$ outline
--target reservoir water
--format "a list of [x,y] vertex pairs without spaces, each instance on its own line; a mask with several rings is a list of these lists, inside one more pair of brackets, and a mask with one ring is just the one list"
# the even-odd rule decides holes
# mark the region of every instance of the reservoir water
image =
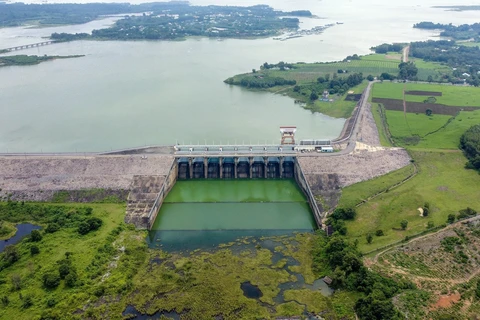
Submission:
[[[51,61],[34,66],[0,68],[0,152],[97,151],[153,144],[196,143],[264,143],[279,140],[278,125],[297,125],[299,138],[332,138],[338,136],[345,119],[336,119],[304,110],[287,97],[266,93],[252,92],[224,84],[223,80],[235,74],[247,72],[267,61],[310,62],[340,60],[351,54],[367,54],[371,46],[385,42],[403,42],[436,38],[439,32],[413,29],[412,24],[425,20],[443,23],[472,23],[478,21],[478,11],[457,12],[434,8],[431,6],[452,4],[449,0],[436,0],[391,2],[379,0],[306,0],[302,1],[286,0],[224,0],[215,3],[226,5],[253,5],[260,2],[282,10],[308,9],[320,19],[302,19],[301,28],[308,28],[342,21],[322,34],[277,42],[271,38],[251,40],[228,39],[224,41],[214,39],[196,38],[175,42],[159,42],[79,41],[23,50],[22,54],[74,55],[83,54],[82,58]],[[39,42],[54,32],[89,32],[113,23],[114,17],[81,25],[34,29],[28,28],[0,28],[0,48]],[[193,0],[193,4],[207,5],[216,2],[208,0]]]
[[314,230],[315,223],[306,198],[293,180],[192,180],[190,181],[178,181],[170,192],[160,210],[148,238],[149,246],[171,250],[178,250],[202,248],[206,248],[233,241],[240,237],[251,236],[255,237],[290,234],[294,232],[310,232]]

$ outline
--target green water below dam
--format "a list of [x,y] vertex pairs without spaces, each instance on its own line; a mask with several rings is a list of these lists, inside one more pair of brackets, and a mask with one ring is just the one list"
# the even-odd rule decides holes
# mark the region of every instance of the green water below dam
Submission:
[[294,180],[190,180],[177,182],[165,200],[151,229],[147,240],[150,247],[168,250],[192,250],[198,248],[212,247],[222,243],[230,242],[242,237],[258,237],[291,234],[295,232],[312,232],[316,226],[313,216],[306,198]]

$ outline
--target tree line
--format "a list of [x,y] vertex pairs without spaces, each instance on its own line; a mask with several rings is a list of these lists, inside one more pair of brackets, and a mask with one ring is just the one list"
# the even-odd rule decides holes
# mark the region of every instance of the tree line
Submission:
[[466,167],[471,169],[475,169],[480,171],[480,124],[471,127],[461,136],[460,143],[460,147],[463,151],[468,160]]
[[439,35],[443,37],[448,37],[457,40],[466,40],[473,39],[476,41],[480,41],[480,23],[468,24],[464,24],[457,26],[453,25],[452,23],[448,24],[443,24],[423,21],[414,25],[414,28],[425,29],[436,29],[443,30]]
[[318,274],[327,275],[332,279],[332,285],[334,288],[363,293],[365,296],[356,301],[354,308],[356,315],[361,319],[370,320],[379,319],[377,320],[389,319],[394,320],[403,318],[392,302],[393,297],[405,290],[415,288],[414,284],[405,280],[395,280],[388,278],[382,276],[369,270],[364,265],[362,261],[362,256],[357,247],[358,242],[351,242],[341,235],[336,233],[330,237],[323,235],[319,235],[313,251],[313,268]]
[[401,52],[405,46],[404,44],[397,44],[399,43],[389,44],[385,43],[371,48],[375,53],[380,54],[385,54],[389,52]]

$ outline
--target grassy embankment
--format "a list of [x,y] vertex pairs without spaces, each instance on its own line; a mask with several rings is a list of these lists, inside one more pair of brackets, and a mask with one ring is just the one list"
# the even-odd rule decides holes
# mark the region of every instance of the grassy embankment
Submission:
[[[355,73],[361,73],[365,76],[371,75],[378,76],[382,73],[398,74],[398,66],[401,61],[401,54],[393,53],[385,54],[373,54],[360,57],[360,60],[352,60],[348,62],[316,63],[300,63],[294,64],[295,68],[289,70],[267,69],[257,70],[256,73],[250,73],[237,75],[231,78],[234,84],[239,84],[243,78],[259,77],[272,78],[282,78],[288,80],[295,80],[299,86],[305,86],[308,88],[309,84],[315,83],[319,77],[324,77],[328,75],[332,79],[334,75],[340,77],[346,77]],[[348,118],[356,105],[355,101],[345,101],[348,93],[331,95],[332,102],[314,101],[310,101],[308,90],[301,90],[298,92],[293,91],[294,86],[274,86],[274,87],[262,89],[252,89],[284,94],[289,96],[298,101],[305,103],[305,108],[334,117],[341,118]],[[443,73],[447,73],[451,72],[449,68],[437,63],[426,62],[422,60],[414,60],[419,69],[418,77],[422,80],[426,80],[430,74],[435,80]],[[365,88],[367,83],[366,81],[360,85],[349,89],[356,94],[360,94]],[[338,70],[346,70],[349,72],[338,74]]]
[[[407,236],[412,236],[426,230],[427,222],[432,221],[436,227],[446,222],[447,216],[468,206],[480,210],[480,175],[473,171],[465,169],[466,158],[458,148],[460,136],[471,126],[480,122],[480,110],[471,112],[463,111],[447,124],[452,117],[447,115],[428,115],[386,110],[386,128],[375,107],[373,111],[380,133],[389,131],[395,139],[421,136],[420,140],[415,144],[405,146],[414,160],[418,168],[418,174],[407,182],[378,196],[357,208],[358,216],[354,221],[347,222],[348,236],[359,240],[359,248],[365,252],[403,240]],[[407,167],[379,178],[344,188],[340,205],[351,206],[405,179],[412,170]],[[406,90],[436,91],[442,92],[442,96],[437,98],[437,103],[450,104],[457,106],[472,106],[479,103],[480,93],[477,88],[440,85],[414,84],[406,84]],[[403,84],[387,83],[379,83],[374,86],[372,94],[375,97],[398,99],[403,97]],[[385,236],[375,237],[371,244],[367,244],[365,236],[369,233],[374,234],[376,230],[383,230]],[[430,205],[430,214],[426,217],[421,217],[417,209],[423,206],[427,201]],[[406,95],[406,101],[422,101],[427,97]],[[409,222],[406,230],[401,230],[400,222],[405,219]],[[381,142],[390,145],[385,134]]]
[[[11,319],[66,319],[86,319],[122,318],[122,313],[128,305],[144,313],[152,314],[158,311],[176,311],[188,319],[210,319],[218,315],[247,319],[296,316],[309,312],[322,312],[334,318],[354,319],[353,305],[358,297],[357,293],[339,292],[330,297],[324,297],[317,291],[306,288],[294,288],[285,290],[283,294],[285,302],[277,303],[273,300],[280,291],[279,284],[296,280],[299,273],[310,285],[319,275],[312,272],[312,250],[316,236],[312,234],[299,234],[294,237],[277,237],[263,240],[247,239],[228,244],[211,251],[200,251],[169,254],[159,250],[147,249],[145,240],[146,232],[137,230],[123,223],[125,205],[113,204],[88,204],[93,210],[92,214],[84,213],[86,205],[72,204],[23,204],[0,203],[1,219],[16,222],[28,221],[42,225],[42,240],[34,242],[29,236],[16,245],[19,260],[7,266],[5,254],[0,254],[0,318]],[[74,285],[69,285],[66,278],[53,288],[45,288],[44,274],[59,274],[61,262],[65,262],[66,252],[78,278]],[[86,218],[101,218],[104,224],[98,229],[82,236],[78,231],[78,224]],[[245,297],[239,285],[248,280],[262,291],[263,296],[258,300]],[[62,226],[55,232],[46,232],[54,219]],[[49,214],[42,214],[41,206],[50,206]],[[32,248],[37,246],[39,253],[31,254]],[[22,206],[33,206],[23,211]]]

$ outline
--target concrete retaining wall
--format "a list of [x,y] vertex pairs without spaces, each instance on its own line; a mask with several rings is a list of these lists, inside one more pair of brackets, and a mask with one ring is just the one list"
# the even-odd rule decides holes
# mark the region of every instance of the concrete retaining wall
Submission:
[[161,190],[157,197],[148,217],[147,226],[149,230],[151,229],[159,212],[164,200],[177,181],[178,173],[178,165],[177,161],[174,161],[170,170],[165,180]]
[[302,190],[306,196],[315,219],[318,228],[321,228],[322,224],[322,216],[323,218],[322,212],[317,203],[312,192],[308,183],[302,171],[302,169],[297,160],[295,160],[295,179],[298,185]]

